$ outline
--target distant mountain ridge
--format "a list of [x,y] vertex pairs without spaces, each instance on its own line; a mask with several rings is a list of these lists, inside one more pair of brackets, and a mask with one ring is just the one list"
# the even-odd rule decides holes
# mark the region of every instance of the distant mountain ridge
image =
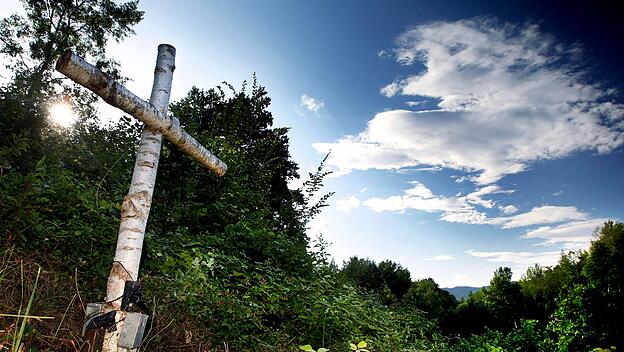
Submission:
[[463,298],[467,298],[470,293],[478,291],[484,287],[459,286],[455,287],[449,288],[442,288],[442,289],[447,291],[455,296],[458,300]]

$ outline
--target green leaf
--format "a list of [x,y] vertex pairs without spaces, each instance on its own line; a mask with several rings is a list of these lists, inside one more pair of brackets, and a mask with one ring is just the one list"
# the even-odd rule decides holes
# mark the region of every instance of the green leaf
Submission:
[[309,345],[303,345],[299,346],[300,349],[304,351],[315,352],[315,351],[311,346],[311,345],[307,344]]
[[367,346],[367,343],[364,341],[362,341],[358,343],[357,348],[359,349],[363,348]]
[[320,348],[316,351],[319,352],[329,352],[329,349],[325,348]]
[[351,350],[355,351],[357,350],[357,346],[355,344],[351,343],[350,342],[350,346]]

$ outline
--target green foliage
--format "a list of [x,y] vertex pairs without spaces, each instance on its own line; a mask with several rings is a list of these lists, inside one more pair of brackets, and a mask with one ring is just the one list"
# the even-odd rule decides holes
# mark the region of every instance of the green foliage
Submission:
[[[270,128],[273,120],[271,113],[267,111],[270,101],[264,88],[257,85],[255,78],[250,95],[246,95],[245,87],[228,99],[220,88],[204,91],[194,88],[187,97],[171,106],[171,111],[181,118],[181,122],[189,133],[228,164],[228,173],[223,177],[219,178],[209,173],[194,161],[166,143],[162,154],[154,199],[160,206],[154,207],[150,216],[150,241],[158,247],[164,245],[171,246],[177,243],[200,243],[210,245],[227,253],[243,254],[252,262],[270,261],[276,266],[292,272],[309,272],[311,262],[307,252],[308,239],[305,234],[305,224],[312,215],[303,215],[320,204],[310,205],[302,190],[289,190],[287,182],[298,176],[296,164],[289,158],[287,128]],[[321,200],[321,207],[326,200]]]
[[410,272],[399,264],[385,259],[378,264],[378,270],[380,271],[382,280],[387,286],[391,293],[395,295],[400,301],[411,286],[411,276]]
[[495,320],[497,328],[505,330],[517,325],[517,322],[523,310],[523,299],[519,283],[512,281],[512,272],[510,268],[506,267],[501,267],[495,271],[493,277],[490,282],[490,286],[482,290],[483,298],[485,305],[492,314]]
[[592,329],[589,323],[589,312],[587,311],[588,297],[588,287],[584,285],[576,285],[569,291],[558,299],[558,308],[553,314],[548,324],[546,329],[550,336],[546,342],[554,351],[581,351],[590,349],[590,342],[592,333]]
[[457,306],[457,302],[454,296],[447,291],[440,289],[437,283],[432,278],[414,281],[402,301],[404,304],[413,306],[420,310],[427,312],[430,318],[434,318],[440,321],[444,320],[453,310]]
[[299,214],[299,219],[303,224],[307,224],[310,220],[321,212],[322,208],[328,206],[327,201],[335,192],[331,192],[323,195],[312,205],[313,198],[321,189],[324,178],[329,175],[332,171],[325,171],[323,168],[326,161],[329,156],[329,152],[324,158],[314,173],[309,173],[307,179],[299,190],[299,194],[295,195],[298,204],[297,211]]
[[144,276],[144,280],[154,292],[168,293],[162,300],[175,300],[177,308],[209,328],[217,341],[227,341],[232,348],[268,350],[286,345],[296,336],[300,343],[324,346],[332,350],[342,350],[349,341],[364,339],[381,351],[394,351],[400,347],[429,348],[442,344],[440,337],[436,335],[436,326],[425,318],[420,312],[412,309],[389,309],[380,303],[375,296],[363,294],[352,286],[341,284],[327,268],[317,267],[310,276],[299,278],[273,266],[268,262],[251,264],[245,257],[224,254],[198,245],[166,254],[161,252],[161,267],[166,271],[159,275]]
[[607,221],[603,227],[597,230],[596,239],[592,244],[587,257],[583,265],[582,274],[587,278],[591,299],[590,305],[592,314],[590,325],[598,333],[598,340],[593,343],[608,346],[615,344],[621,345],[624,334],[624,327],[621,320],[624,315],[624,224]]
[[105,57],[105,48],[109,39],[120,40],[134,33],[132,27],[142,20],[143,12],[137,9],[138,0],[120,3],[108,0],[86,0],[78,2],[67,0],[54,1],[22,0],[25,16],[14,14],[0,21],[0,34],[3,38],[0,44],[0,53],[7,57],[7,67],[11,69],[17,82],[23,81],[28,84],[30,94],[45,88],[51,83],[53,63],[64,50],[72,48],[82,55],[90,55],[97,60],[97,66],[103,69],[110,68],[115,72],[116,63]]
[[348,280],[363,288],[371,290],[380,290],[383,286],[383,281],[379,270],[375,262],[367,258],[366,259],[354,256],[344,263],[340,273]]
[[330,350],[325,348],[320,348],[316,350],[311,347],[311,345],[301,345],[303,346],[299,346],[299,349],[303,351],[312,352],[327,352]]
[[[486,314],[491,314],[496,319],[491,323],[487,323],[487,319],[476,319],[463,313],[459,314],[459,320],[481,321],[485,326],[496,327],[500,330],[487,330],[483,334],[460,340],[456,345],[457,350],[480,350],[487,351],[498,348],[508,351],[581,351],[598,350],[606,345],[612,350],[621,344],[622,328],[621,320],[622,295],[621,282],[623,263],[621,255],[624,241],[624,227],[622,223],[606,222],[596,233],[596,238],[587,252],[563,254],[557,266],[545,268],[537,266],[529,268],[520,282],[520,296],[515,282],[511,281],[511,270],[502,268],[496,271],[489,287],[480,292],[480,296],[474,295],[458,305],[458,312],[468,306],[475,306],[482,302]],[[522,323],[518,326],[512,323],[519,317]],[[528,317],[538,317],[538,320],[523,320]],[[512,307],[527,307],[513,311]]]
[[329,347],[334,350],[342,350],[345,342],[363,338],[379,351],[393,351],[402,348],[432,348],[440,343],[436,331],[436,325],[424,317],[422,313],[414,309],[398,306],[389,308],[382,304],[376,296],[363,294],[355,287],[338,283],[332,276],[326,276],[322,279],[311,283],[307,290],[307,294],[296,306],[301,305],[303,314],[300,318],[308,332],[306,342]]
[[539,329],[537,320],[524,320],[520,322],[519,327],[506,334],[496,330],[487,329],[485,333],[478,335],[474,335],[465,339],[461,339],[454,344],[450,350],[460,352],[466,351],[489,352],[526,352],[549,351],[543,348],[543,332]]
[[[13,76],[5,77],[8,81],[0,87],[0,147],[22,147],[24,140],[29,146],[18,155],[12,152],[7,154],[0,151],[0,170],[11,168],[30,173],[38,161],[57,151],[58,144],[66,139],[48,119],[48,111],[51,104],[66,99],[79,114],[81,123],[75,127],[81,129],[99,130],[97,126],[98,115],[93,105],[96,100],[94,95],[59,77],[53,70],[54,63],[63,51],[70,48],[97,62],[97,66],[113,78],[121,79],[116,62],[106,56],[105,49],[109,40],[120,40],[134,33],[132,27],[142,19],[143,13],[137,9],[138,0],[121,3],[108,0],[87,0],[76,2],[71,0],[53,1],[23,0],[24,15],[15,14],[0,20],[0,56],[2,63]],[[79,136],[88,138],[86,133]]]
[[[5,245],[14,246],[21,250],[37,252],[43,249],[49,260],[56,261],[59,269],[68,270],[78,268],[84,273],[88,285],[102,284],[109,270],[115,238],[110,235],[117,232],[119,224],[119,202],[125,192],[130,176],[132,161],[132,147],[136,134],[133,128],[120,125],[115,130],[90,132],[93,126],[75,130],[69,135],[50,134],[44,138],[49,150],[46,156],[36,162],[32,168],[20,164],[19,157],[34,147],[32,142],[25,138],[16,138],[10,145],[0,145],[0,154],[8,166],[0,177],[0,218],[5,219],[0,225],[0,229]],[[101,138],[105,142],[95,146],[87,144]]]
[[366,259],[360,258],[354,256],[344,263],[340,273],[347,280],[363,288],[379,293],[386,304],[394,303],[402,298],[408,290],[412,284],[410,272],[398,264],[388,260],[383,261],[378,264],[367,258]]
[[[484,302],[482,296],[482,292],[470,293],[468,298],[459,301],[454,310],[450,311],[443,321],[441,326],[446,334],[452,335],[469,336],[473,334],[480,334],[486,331],[488,327],[493,326],[493,316]],[[480,324],[473,324],[476,320]]]
[[350,343],[350,348],[352,351],[359,352],[369,352],[369,350],[365,348],[367,345],[368,344],[364,341],[360,341],[357,345],[353,343]]

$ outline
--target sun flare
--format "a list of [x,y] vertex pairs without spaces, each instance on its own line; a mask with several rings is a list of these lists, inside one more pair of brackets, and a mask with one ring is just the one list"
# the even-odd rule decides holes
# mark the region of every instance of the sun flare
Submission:
[[68,128],[74,123],[76,119],[76,115],[70,105],[66,103],[56,103],[49,108],[49,116],[52,121],[56,124],[64,128]]

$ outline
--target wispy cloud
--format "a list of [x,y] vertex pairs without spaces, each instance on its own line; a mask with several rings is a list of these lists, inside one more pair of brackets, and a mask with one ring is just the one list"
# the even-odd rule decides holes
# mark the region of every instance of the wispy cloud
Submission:
[[519,210],[516,206],[512,205],[509,205],[505,206],[499,206],[499,208],[503,213],[508,215],[511,214],[515,213]]
[[559,206],[543,205],[545,206],[533,207],[530,211],[507,217],[499,217],[486,220],[485,223],[500,225],[503,228],[514,228],[542,224],[547,224],[573,220],[583,220],[588,218],[589,214],[579,211],[575,206]]
[[547,245],[564,244],[565,248],[570,250],[574,250],[588,247],[593,237],[593,233],[595,229],[604,224],[608,219],[599,218],[588,220],[567,222],[554,227],[548,226],[544,226],[527,232],[523,237],[543,240],[542,244]]
[[387,97],[391,97],[395,95],[401,91],[401,87],[399,83],[400,82],[394,82],[385,86],[380,89],[380,94],[381,94]]
[[424,101],[409,101],[405,102],[405,104],[411,107],[415,107],[427,102],[429,101],[425,100],[422,100]]
[[421,183],[417,181],[410,182],[412,187],[404,191],[403,195],[384,198],[370,198],[364,201],[363,204],[376,212],[392,211],[399,212],[403,212],[408,209],[419,210],[429,212],[441,212],[446,215],[461,213],[465,217],[471,216],[484,217],[478,221],[484,220],[485,215],[477,213],[471,205],[462,197],[453,197],[437,196],[433,194],[431,190]]
[[[477,206],[488,208],[490,203],[480,197],[492,193],[511,193],[496,187],[487,186],[465,196],[457,196],[448,197],[435,194],[423,184],[417,181],[411,181],[412,187],[404,191],[402,195],[383,198],[371,198],[364,200],[362,204],[376,212],[383,212],[387,211],[403,213],[408,210],[414,210],[440,214],[439,220],[456,223],[491,225],[504,229],[529,228],[521,238],[542,240],[538,245],[558,245],[562,250],[572,251],[589,248],[590,243],[595,229],[609,219],[601,218],[591,218],[590,214],[584,212],[573,206],[563,206],[547,205],[537,206],[528,211],[513,215],[503,216],[489,216],[484,212],[479,210]],[[560,252],[556,251],[540,252],[482,252],[471,250],[466,253],[476,257],[485,258],[489,261],[514,263],[518,265],[527,265],[535,263],[546,265],[551,265],[557,262]],[[512,205],[498,207],[505,214],[517,213],[518,209]],[[429,258],[422,259],[431,261],[452,260],[445,255],[439,255]],[[539,225],[543,225],[537,228],[530,228]]]
[[485,195],[501,193],[508,194],[514,190],[502,190],[498,185],[492,185],[480,188],[475,191],[463,196],[458,195],[449,197],[435,194],[423,184],[417,181],[410,181],[412,187],[404,191],[402,195],[383,198],[369,198],[362,203],[374,211],[379,212],[387,211],[404,212],[409,209],[430,212],[440,212],[442,220],[450,222],[468,223],[477,224],[490,223],[502,224],[511,223],[513,219],[505,219],[501,218],[495,222],[495,220],[487,217],[485,213],[478,211],[475,206],[487,208],[492,208],[496,202],[490,199],[484,199]]
[[428,167],[424,166],[426,167],[418,167],[402,168],[396,171],[397,173],[402,174],[409,174],[419,172],[430,172],[435,173],[443,170],[442,168],[438,166],[434,166]]
[[433,257],[427,258],[423,258],[423,260],[428,261],[451,261],[456,259],[454,256],[445,254],[441,254]]
[[561,255],[561,251],[537,252],[508,252],[504,251],[496,252],[488,252],[469,250],[465,252],[472,256],[485,259],[490,262],[509,263],[526,266],[532,265],[536,263],[546,266],[551,266],[557,263]]
[[[412,187],[404,191],[402,195],[383,198],[370,198],[363,201],[363,205],[377,212],[391,211],[398,212],[404,212],[408,210],[416,210],[434,213],[440,213],[440,219],[449,222],[475,224],[488,224],[507,229],[547,224],[555,224],[574,221],[574,230],[589,229],[589,233],[605,219],[595,219],[587,221],[591,216],[587,213],[582,211],[573,206],[565,206],[547,205],[537,206],[528,211],[513,215],[492,217],[475,207],[479,206],[488,209],[494,207],[495,201],[482,198],[486,195],[499,193],[508,194],[513,190],[503,190],[497,185],[486,186],[464,196],[449,196],[436,195],[423,184],[417,181],[410,181]],[[572,227],[558,227],[553,229],[549,227],[538,229],[536,233],[531,232],[525,237],[538,237],[537,233],[545,233],[564,232],[572,229]],[[515,213],[518,209],[513,204],[501,208],[505,214]]]
[[490,194],[499,194],[501,193],[506,194],[510,194],[514,192],[514,190],[503,190],[497,185],[490,185],[480,188],[473,192],[465,196],[466,200],[470,203],[479,205],[486,208],[494,208],[495,202],[491,200],[487,199],[483,199],[483,196]]
[[450,288],[460,286],[469,286],[478,287],[483,285],[483,283],[480,283],[473,279],[470,275],[463,273],[454,274],[452,280],[446,282],[442,281],[440,283],[440,287],[445,287]]
[[336,201],[336,209],[345,212],[349,212],[354,209],[360,206],[360,200],[354,195],[352,195],[348,197],[338,198]]
[[314,113],[318,113],[323,109],[325,105],[324,101],[316,99],[311,96],[307,94],[303,94],[300,98],[300,105],[309,111]]
[[387,85],[380,90],[384,96],[404,95],[426,97],[439,100],[438,111],[391,110],[376,114],[359,134],[341,138],[331,143],[317,143],[313,146],[321,153],[333,152],[327,163],[340,170],[397,169],[425,164],[467,171],[471,180],[482,185],[492,184],[506,175],[524,171],[535,161],[565,157],[575,152],[585,150],[607,153],[624,144],[624,106],[613,101],[612,90],[586,80],[584,73],[574,59],[581,53],[578,47],[562,45],[552,37],[541,32],[537,26],[502,24],[494,20],[478,18],[453,22],[438,22],[409,29],[398,38],[394,56],[398,63],[409,66],[416,62],[423,63],[425,69]]

